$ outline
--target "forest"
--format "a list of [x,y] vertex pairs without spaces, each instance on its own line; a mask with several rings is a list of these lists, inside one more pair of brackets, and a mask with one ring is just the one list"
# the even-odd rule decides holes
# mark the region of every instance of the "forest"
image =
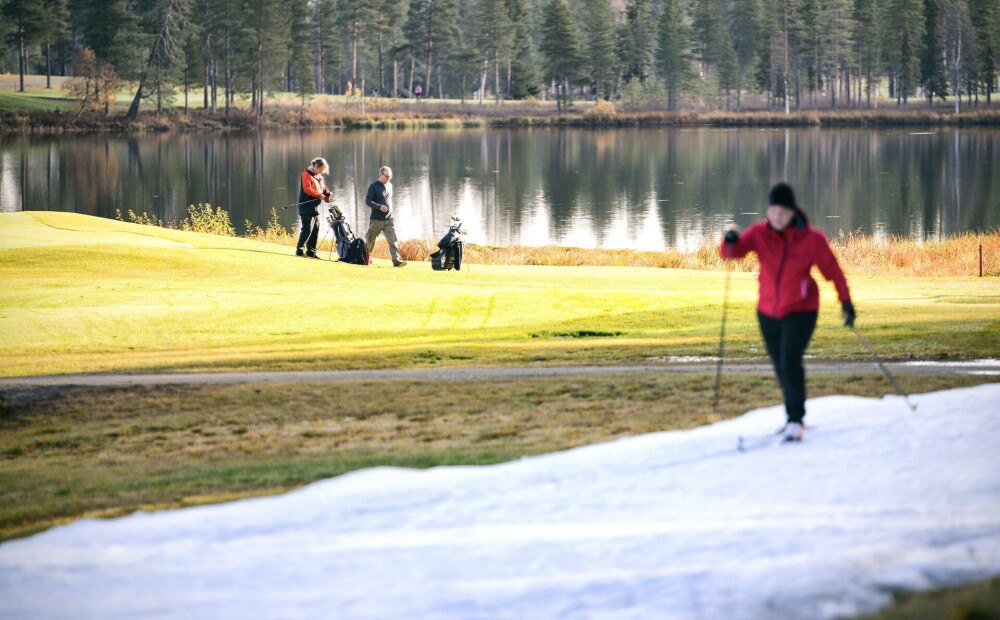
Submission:
[[132,100],[125,118],[134,118],[141,107],[159,110],[194,92],[192,105],[222,115],[240,99],[262,116],[273,92],[295,93],[304,100],[318,93],[366,97],[427,97],[501,103],[510,100],[555,100],[560,109],[574,99],[639,102],[664,109],[773,110],[784,111],[819,108],[870,108],[882,105],[948,104],[956,109],[991,104],[1000,71],[1000,0],[3,0],[0,15],[0,71],[23,75],[70,76],[70,94],[89,107],[111,113],[115,96],[126,91]]

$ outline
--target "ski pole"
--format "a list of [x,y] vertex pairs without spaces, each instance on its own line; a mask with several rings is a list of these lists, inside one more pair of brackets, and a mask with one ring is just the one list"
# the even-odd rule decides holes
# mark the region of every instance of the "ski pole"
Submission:
[[718,411],[724,355],[724,348],[730,280],[731,268],[727,262],[724,291],[718,356],[716,378],[714,387],[713,406],[712,412],[713,421],[718,419]]
[[916,405],[911,402],[908,394],[900,385],[888,368],[877,354],[874,348],[868,340],[855,325],[851,327],[863,345],[871,354],[877,365],[890,382],[899,395],[901,395],[911,411],[916,411]]

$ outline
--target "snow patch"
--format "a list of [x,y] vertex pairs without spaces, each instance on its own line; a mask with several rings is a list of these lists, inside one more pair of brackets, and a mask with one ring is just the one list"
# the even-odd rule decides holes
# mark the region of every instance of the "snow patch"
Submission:
[[900,397],[878,399],[838,396],[809,400],[805,442],[738,453],[735,438],[772,432],[784,422],[780,406],[752,411],[739,418],[687,431],[654,433],[488,467],[444,467],[421,471],[385,467],[352,473],[279,496],[104,520],[83,520],[0,546],[0,617],[7,618],[490,618],[830,618],[873,610],[890,602],[893,592],[937,587],[1000,575],[1000,384],[911,396],[919,408],[912,413]]

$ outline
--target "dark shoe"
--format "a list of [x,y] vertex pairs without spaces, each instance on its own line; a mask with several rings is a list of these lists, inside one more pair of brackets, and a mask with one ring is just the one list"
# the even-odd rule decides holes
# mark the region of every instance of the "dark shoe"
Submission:
[[314,253],[308,253],[304,255],[308,258],[316,259],[320,259],[320,257]]
[[306,255],[304,251],[300,248],[296,250],[296,256],[303,257],[307,256]]
[[408,264],[407,263],[406,261],[397,261],[399,262],[394,262],[393,265],[395,267],[404,267]]

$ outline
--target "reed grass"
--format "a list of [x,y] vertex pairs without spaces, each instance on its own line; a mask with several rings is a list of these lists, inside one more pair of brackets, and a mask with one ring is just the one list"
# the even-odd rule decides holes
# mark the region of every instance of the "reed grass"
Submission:
[[[1000,230],[989,233],[968,233],[933,241],[920,242],[900,237],[877,238],[859,233],[841,234],[830,240],[844,270],[852,275],[939,277],[966,277],[979,275],[979,247],[983,248],[983,276],[1000,277]],[[669,248],[659,252],[621,249],[592,249],[552,246],[541,247],[464,245],[464,261],[474,264],[566,266],[611,266],[706,270],[723,270],[727,268],[743,272],[755,272],[759,264],[753,254],[741,260],[726,263],[719,257],[717,243],[706,243],[691,253]],[[400,243],[401,254],[406,261],[426,261],[437,248],[435,242],[427,240],[411,240]],[[376,244],[373,255],[380,258],[388,258],[388,246],[381,238]]]

